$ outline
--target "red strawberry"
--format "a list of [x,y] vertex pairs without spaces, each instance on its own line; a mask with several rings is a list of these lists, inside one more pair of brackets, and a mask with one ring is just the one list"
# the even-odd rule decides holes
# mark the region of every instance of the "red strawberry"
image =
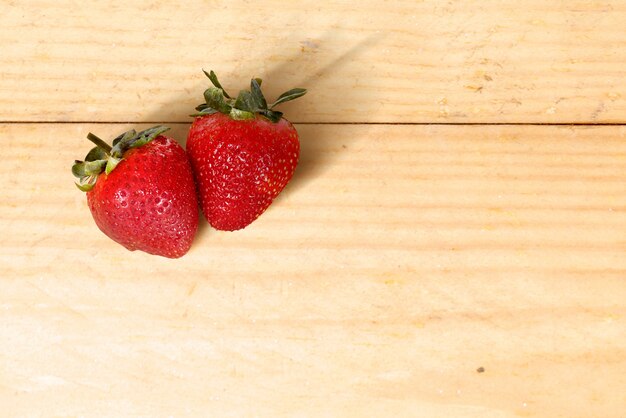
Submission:
[[221,86],[213,71],[206,74],[214,85],[204,92],[206,102],[196,108],[199,112],[191,127],[188,137],[187,146],[199,193],[201,209],[209,222],[215,229],[232,231],[246,227],[265,211],[293,176],[299,157],[299,147],[298,135],[292,124],[282,117],[282,113],[271,109],[278,104],[298,98],[307,92],[303,89],[293,89],[281,95],[272,105],[268,106],[260,88],[261,79],[251,79],[251,91],[241,91],[236,100],[227,94]]
[[170,128],[159,126],[137,133],[133,130],[125,133],[115,139],[112,147],[91,133],[87,137],[97,145],[87,155],[84,161],[76,161],[72,168],[73,174],[79,178],[78,188],[87,192],[88,204],[96,224],[105,234],[131,251],[138,250],[153,254],[171,258],[181,257],[189,250],[198,227],[198,207],[192,171],[184,150],[176,141],[161,134]]

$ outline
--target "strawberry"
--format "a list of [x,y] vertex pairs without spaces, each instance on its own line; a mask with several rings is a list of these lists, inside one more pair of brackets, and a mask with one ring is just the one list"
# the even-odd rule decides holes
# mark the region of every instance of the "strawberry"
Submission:
[[273,109],[276,105],[303,96],[307,90],[297,88],[284,93],[269,107],[260,89],[261,79],[251,79],[251,89],[241,91],[236,99],[232,98],[222,87],[213,71],[205,73],[213,85],[204,92],[205,102],[196,108],[198,112],[189,132],[187,147],[199,194],[201,208],[209,223],[216,229],[232,231],[244,228],[261,215],[284,188],[292,177],[298,162],[300,147],[297,132],[291,123],[282,117],[282,113]]
[[90,150],[84,161],[75,161],[71,171],[79,179],[77,186],[87,194],[88,205],[98,228],[112,239],[132,251],[137,250],[170,258],[179,258],[189,250],[198,227],[198,207],[192,171],[185,151],[176,141],[161,134],[170,128],[157,126],[138,133],[132,130],[118,136],[113,142],[113,147],[91,133],[87,136],[97,146]]

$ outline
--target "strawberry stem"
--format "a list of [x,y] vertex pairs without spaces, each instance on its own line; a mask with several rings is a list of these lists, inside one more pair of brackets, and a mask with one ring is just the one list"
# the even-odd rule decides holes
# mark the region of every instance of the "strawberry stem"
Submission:
[[88,139],[97,146],[104,150],[107,154],[111,154],[112,147],[103,140],[97,136],[90,132],[89,132],[87,136],[87,140]]
[[203,70],[204,74],[209,78],[214,87],[209,87],[204,93],[205,103],[200,104],[195,108],[199,113],[189,115],[194,117],[199,116],[203,116],[220,112],[228,115],[235,120],[240,120],[253,118],[255,114],[259,114],[271,121],[275,123],[280,121],[282,117],[283,113],[272,109],[282,103],[296,99],[302,96],[306,93],[306,89],[296,88],[290,90],[280,95],[276,101],[269,106],[261,90],[262,79],[252,78],[250,86],[250,90],[241,90],[236,99],[227,94],[213,71],[207,72]]

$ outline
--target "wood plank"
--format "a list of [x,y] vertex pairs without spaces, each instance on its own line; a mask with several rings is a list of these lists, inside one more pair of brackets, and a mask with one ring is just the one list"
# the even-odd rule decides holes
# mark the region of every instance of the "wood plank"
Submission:
[[[71,185],[70,162],[90,148],[82,138],[94,125],[2,124],[0,179],[0,401],[7,416],[273,416],[424,416],[503,417],[516,416],[621,417],[626,379],[626,127],[430,126],[300,126],[304,156],[295,178],[270,210],[246,230],[223,234],[204,226],[189,254],[176,261],[126,251],[103,236],[92,222],[83,195]],[[96,130],[106,138],[128,127],[120,125],[98,125]],[[187,125],[177,125],[172,133],[183,139]]]
[[88,2],[37,0],[26,2],[11,1],[0,4],[0,43],[3,49],[0,64],[0,121],[186,121],[207,83],[199,69],[215,69],[233,92],[245,86],[252,76],[264,77],[270,98],[295,85],[309,88],[308,97],[284,107],[292,120],[303,122],[586,122],[591,123],[626,122],[626,28],[626,1],[474,1],[454,2],[404,0],[388,2],[365,0],[358,3],[333,1],[267,1],[255,5],[243,0],[213,1],[189,0],[173,6],[168,1],[134,2]]

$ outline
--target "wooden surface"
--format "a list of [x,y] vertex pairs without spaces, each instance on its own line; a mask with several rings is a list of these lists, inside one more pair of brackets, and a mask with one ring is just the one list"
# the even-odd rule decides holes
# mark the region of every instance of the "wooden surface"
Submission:
[[214,69],[234,92],[248,84],[251,76],[263,77],[272,96],[300,84],[310,89],[309,97],[292,105],[294,121],[445,122],[625,122],[624,69],[626,65],[626,1],[614,1],[481,1],[399,0],[388,2],[369,0],[356,3],[348,1],[185,1],[174,6],[168,1],[110,1],[90,2],[37,0],[33,1],[5,1],[0,4],[0,44],[2,48],[0,87],[0,121],[188,121],[189,110],[199,103],[206,80],[199,69]]
[[[15,417],[625,417],[626,404],[626,134],[626,27],[626,1],[433,2],[260,2],[59,2],[41,1],[0,3],[0,191],[0,416]],[[125,129],[169,121],[173,136],[185,143],[189,112],[203,91],[200,67],[216,69],[234,92],[252,75],[265,76],[270,93],[300,84],[311,93],[284,109],[301,134],[302,160],[293,180],[271,208],[249,228],[235,233],[216,232],[203,223],[192,250],[182,259],[170,260],[125,250],[96,230],[83,195],[73,185],[69,165],[88,150],[87,131],[109,138]]]
[[[274,206],[247,230],[226,234],[203,228],[191,252],[180,261],[127,252],[95,230],[83,195],[74,190],[66,163],[90,146],[80,138],[91,125],[10,124],[1,126],[4,145],[0,172],[7,191],[0,207],[3,220],[0,242],[2,374],[0,399],[12,416],[32,416],[30,412],[54,412],[53,416],[302,416],[618,416],[623,409],[626,380],[625,286],[626,214],[626,127],[300,126],[304,158],[297,175]],[[42,162],[33,174],[24,174],[18,167],[33,151],[57,144],[56,158]],[[98,125],[99,132],[112,135],[128,126]],[[181,124],[173,134],[183,138],[187,127]]]

